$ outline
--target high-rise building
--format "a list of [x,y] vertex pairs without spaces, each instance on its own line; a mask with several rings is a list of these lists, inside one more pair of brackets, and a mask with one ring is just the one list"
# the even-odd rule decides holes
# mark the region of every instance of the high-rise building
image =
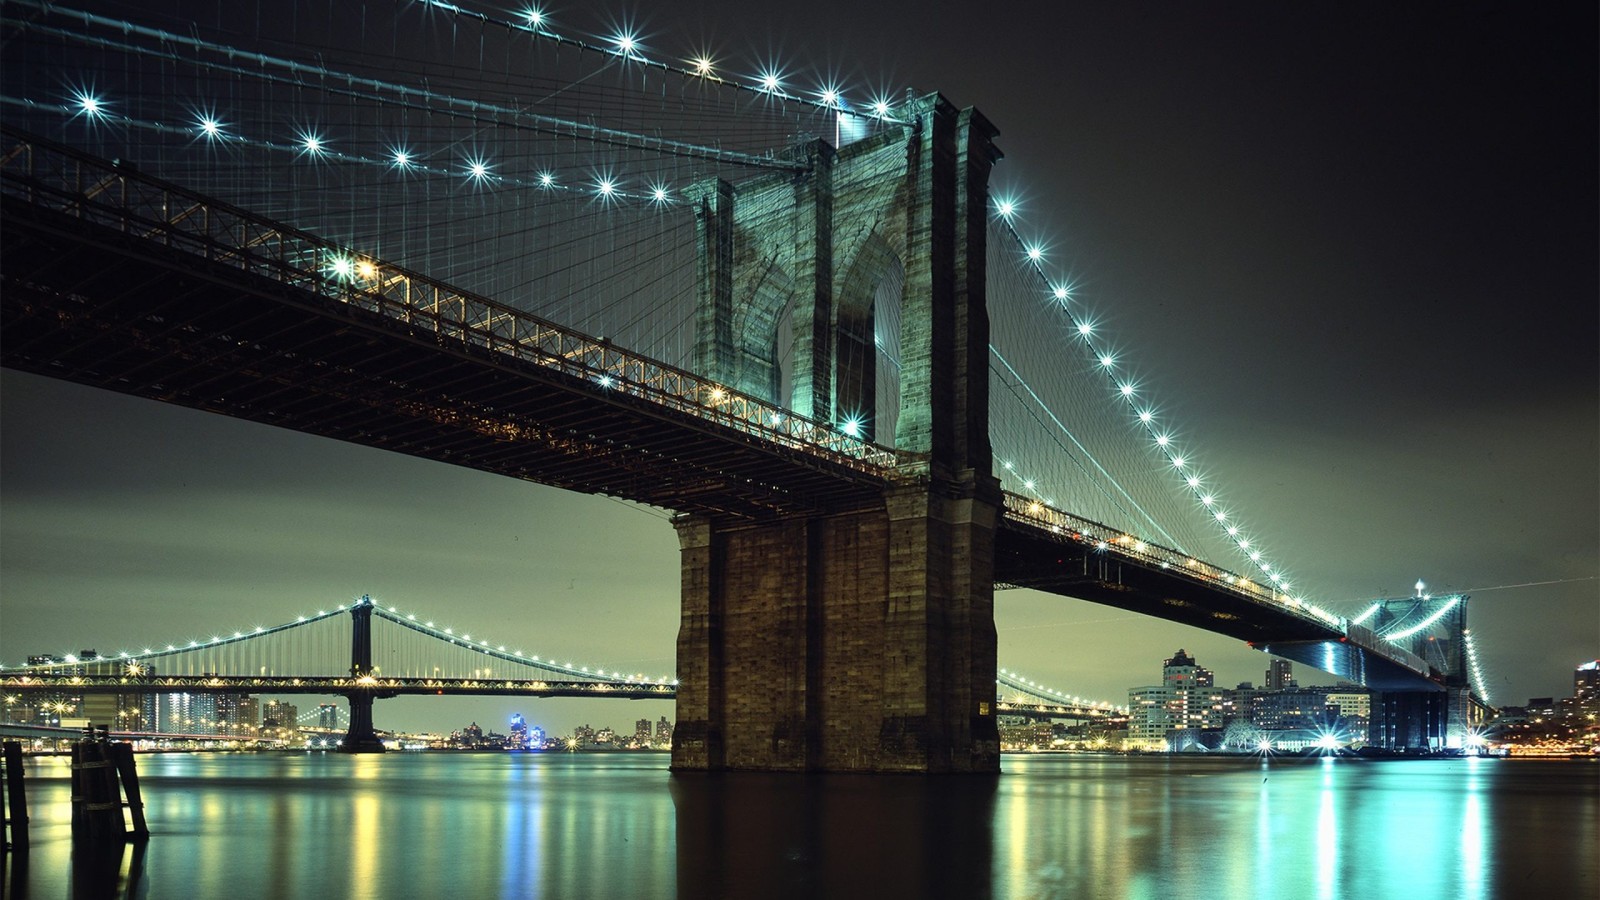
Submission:
[[673,727],[671,722],[663,715],[657,722],[655,732],[655,740],[657,745],[663,747],[670,748],[672,744],[672,735]]
[[1559,718],[1565,720],[1565,727],[1592,730],[1600,720],[1600,659],[1578,665],[1574,672],[1573,696],[1563,699],[1557,704]]
[[1220,696],[1215,696],[1213,672],[1201,666],[1180,648],[1174,657],[1165,661],[1163,669],[1163,683],[1170,693],[1168,703],[1182,728],[1221,728]]
[[634,743],[640,747],[649,747],[651,740],[651,724],[649,720],[644,717],[636,721],[636,728],[634,738]]
[[1130,715],[1129,744],[1142,749],[1166,749],[1167,732],[1177,729],[1222,728],[1227,710],[1226,692],[1215,691],[1213,674],[1180,648],[1174,656],[1164,661],[1162,685],[1130,689],[1129,698]]
[[246,737],[252,737],[257,733],[259,718],[259,705],[256,699],[244,694],[219,694],[215,696],[215,725],[216,733]]
[[1272,658],[1265,676],[1265,690],[1272,691],[1278,691],[1295,688],[1297,685],[1292,674],[1292,664],[1290,660],[1278,658]]
[[208,735],[217,733],[217,696],[206,694],[174,693],[164,695],[162,718],[163,732],[167,733]]
[[298,709],[297,705],[278,700],[269,700],[263,706],[261,712],[261,736],[269,739],[292,741],[299,737]]
[[1163,686],[1149,686],[1130,689],[1128,703],[1130,719],[1128,740],[1131,748],[1157,750],[1165,749],[1166,736],[1168,732],[1178,727],[1169,704],[1169,691]]
[[1574,689],[1573,698],[1579,705],[1593,704],[1600,700],[1600,659],[1577,665],[1574,675]]

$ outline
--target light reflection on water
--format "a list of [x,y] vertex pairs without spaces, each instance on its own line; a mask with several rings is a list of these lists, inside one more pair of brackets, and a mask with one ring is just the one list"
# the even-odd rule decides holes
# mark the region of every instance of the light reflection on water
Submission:
[[378,757],[284,754],[171,754],[139,757],[152,838],[142,857],[101,862],[71,850],[65,759],[29,761],[33,849],[26,859],[8,859],[7,896],[58,897],[418,898],[429,897],[1026,897],[1030,898],[1216,896],[1260,898],[1489,898],[1515,895],[1534,883],[1545,896],[1596,896],[1600,889],[1596,860],[1599,765],[1591,762],[1482,760],[1389,761],[1032,755],[1005,757],[1005,776],[962,778],[669,774],[662,754],[390,754]]

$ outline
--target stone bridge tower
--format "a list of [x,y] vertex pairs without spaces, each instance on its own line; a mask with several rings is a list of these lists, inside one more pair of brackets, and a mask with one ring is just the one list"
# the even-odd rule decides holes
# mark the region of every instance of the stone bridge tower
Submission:
[[[679,685],[673,769],[906,772],[997,772],[998,742],[995,715],[996,640],[993,619],[993,545],[1002,503],[988,436],[988,325],[984,278],[989,174],[998,157],[993,126],[979,114],[932,94],[898,110],[905,125],[837,150],[818,140],[797,148],[806,167],[737,186],[717,180],[696,185],[700,262],[696,371],[732,388],[777,403],[822,423],[857,422],[869,438],[877,418],[873,300],[883,279],[901,274],[900,397],[893,433],[900,478],[874,504],[756,523],[687,515],[676,522],[682,551],[682,619],[677,648]],[[785,397],[780,359],[792,359]],[[785,319],[793,336],[778,346]]]

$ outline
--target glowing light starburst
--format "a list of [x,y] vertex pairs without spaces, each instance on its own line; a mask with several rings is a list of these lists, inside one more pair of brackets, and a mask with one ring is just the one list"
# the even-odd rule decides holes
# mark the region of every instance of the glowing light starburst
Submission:
[[107,102],[90,88],[73,90],[71,97],[74,118],[80,116],[90,121],[98,121],[108,117]]

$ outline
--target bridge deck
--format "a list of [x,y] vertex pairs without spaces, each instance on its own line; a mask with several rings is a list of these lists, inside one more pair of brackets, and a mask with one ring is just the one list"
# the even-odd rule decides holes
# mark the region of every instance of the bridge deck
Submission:
[[14,674],[0,677],[0,689],[19,694],[149,694],[172,693],[233,694],[239,693],[337,695],[363,694],[378,698],[405,695],[504,695],[534,697],[571,697],[674,700],[677,688],[670,684],[626,682],[512,679],[299,677],[295,676],[170,676],[142,678],[112,675],[65,676]]
[[[583,492],[621,497],[675,511],[746,520],[875,507],[897,474],[894,455],[684,373],[389,265],[367,262],[372,272],[355,279],[326,271],[341,247],[104,161],[8,133],[17,143],[0,161],[5,180],[0,209],[0,365]],[[1162,558],[1110,543],[1130,537],[1068,535],[1009,508],[995,547],[995,580],[1103,603],[1228,634],[1358,681],[1427,686],[1426,670],[1385,646],[1354,647],[1336,617],[1172,551]]]
[[8,196],[0,220],[0,269],[5,297],[0,365],[583,492],[616,496],[682,512],[757,519],[779,511],[834,509],[874,501],[884,478],[834,460],[768,440],[572,374],[440,336],[423,322],[410,323]]

